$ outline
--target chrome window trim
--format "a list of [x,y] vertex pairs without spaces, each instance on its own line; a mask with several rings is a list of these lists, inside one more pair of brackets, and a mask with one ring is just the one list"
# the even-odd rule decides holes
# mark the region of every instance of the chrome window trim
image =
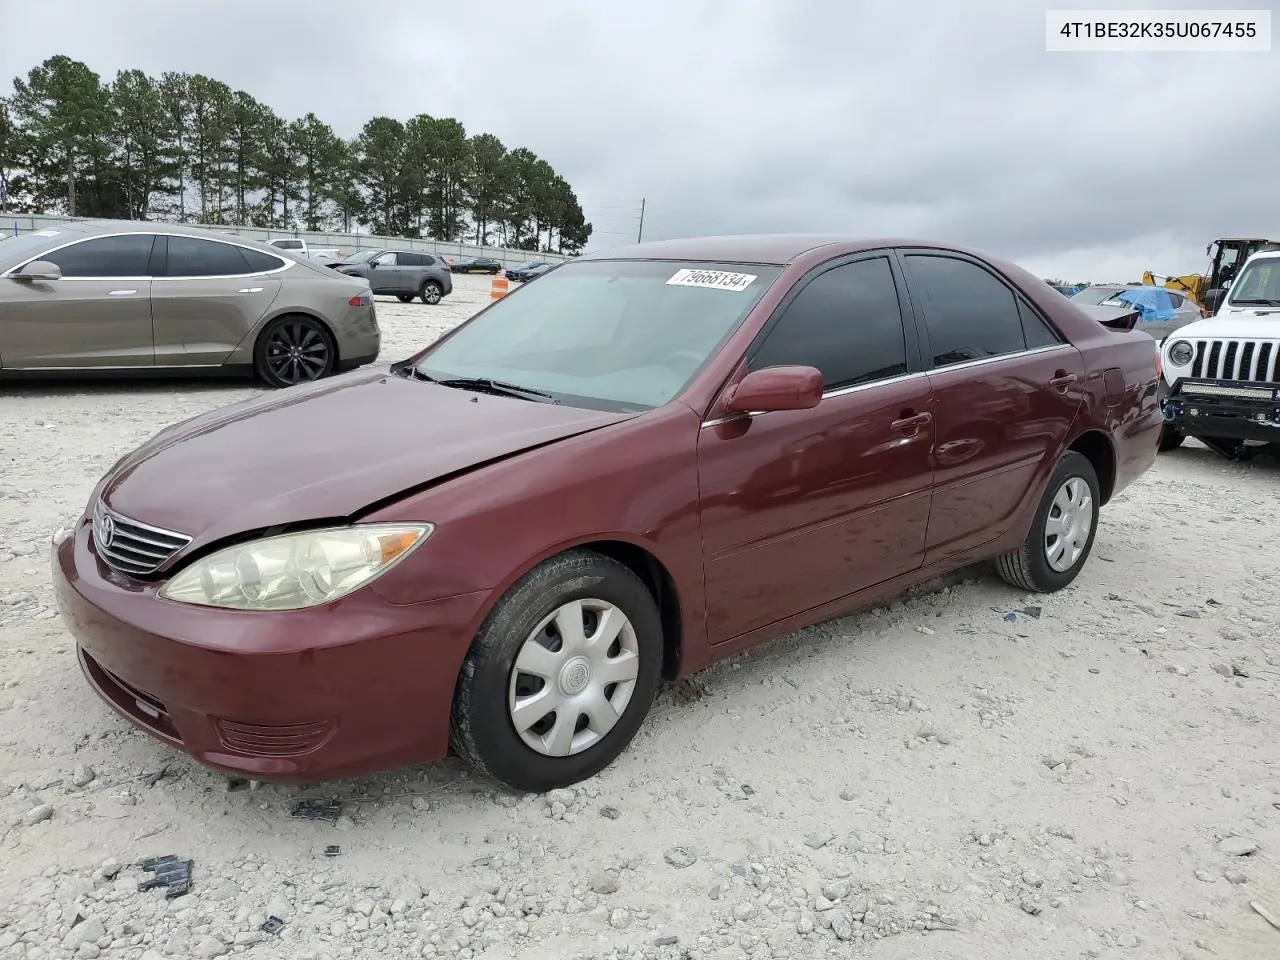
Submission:
[[[822,400],[844,396],[897,383],[908,381],[938,373],[959,369],[975,368],[997,362],[1055,352],[1075,349],[1071,343],[1060,343],[1051,345],[937,367],[864,383],[824,390]],[[746,418],[762,416],[765,412],[738,413],[702,421],[700,428],[713,427]]]
[[[178,237],[220,243],[257,253],[266,253],[233,240],[195,235],[165,230],[140,231],[121,231],[84,235],[48,249],[14,266],[0,275],[0,279],[12,277],[27,265],[69,247],[94,240],[125,236]],[[147,275],[131,276],[63,277],[59,282],[151,281],[164,280],[173,281],[196,280],[210,280],[265,276],[283,273],[298,263],[285,255],[266,254],[282,261],[282,266],[271,270],[245,273],[192,276],[173,276],[155,277]]]

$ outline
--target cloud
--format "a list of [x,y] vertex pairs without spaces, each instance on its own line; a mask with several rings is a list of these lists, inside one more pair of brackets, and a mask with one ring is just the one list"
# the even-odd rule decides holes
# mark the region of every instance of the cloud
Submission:
[[[325,0],[224,0],[216,5],[155,0],[113,0],[108,4],[46,0],[40,5],[7,7],[0,62],[21,73],[59,51],[85,61],[109,79],[119,68],[200,71],[248,91],[290,117],[313,111],[350,137],[372,115],[442,114],[542,155],[574,184],[597,231],[593,248],[631,242],[645,197],[645,238],[760,230],[918,236],[970,244],[1021,263],[1042,276],[1128,280],[1147,267],[1169,274],[1201,269],[1205,244],[1216,236],[1280,233],[1280,212],[1270,140],[1280,82],[1280,61],[1266,54],[1050,54],[1044,51],[1044,9],[1021,0],[854,2],[830,0],[660,0],[631,4],[561,0],[540,6],[499,0],[478,4],[413,3],[391,8]],[[1133,6],[1092,2],[1090,8]]]

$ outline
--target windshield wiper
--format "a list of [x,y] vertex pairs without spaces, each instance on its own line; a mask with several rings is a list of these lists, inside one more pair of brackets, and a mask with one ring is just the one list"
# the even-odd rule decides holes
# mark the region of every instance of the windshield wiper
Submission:
[[415,378],[453,388],[477,390],[499,395],[559,404],[561,402],[548,393],[489,378],[469,378],[465,377],[439,378],[429,375],[415,367],[405,367],[404,373]]
[[1230,301],[1234,305],[1263,306],[1275,306],[1280,307],[1280,299],[1264,299],[1254,298],[1252,299],[1242,299]]

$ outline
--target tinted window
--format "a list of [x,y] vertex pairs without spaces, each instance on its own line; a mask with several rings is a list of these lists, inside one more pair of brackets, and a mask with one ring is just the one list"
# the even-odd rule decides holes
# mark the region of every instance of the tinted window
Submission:
[[246,248],[238,248],[252,272],[264,272],[274,270],[283,266],[284,262],[279,258],[266,253]]
[[862,383],[906,373],[907,363],[904,328],[892,270],[886,257],[858,261],[831,269],[810,280],[795,297],[750,360],[752,370],[778,365],[796,364],[816,367],[822,372],[826,389]]
[[237,275],[251,272],[249,265],[235,245],[192,237],[170,236],[168,245],[167,275],[171,277],[196,277]]
[[1021,320],[1025,342],[1028,349],[1054,345],[1062,342],[1057,335],[1028,303],[1018,297],[1017,306]]
[[96,238],[72,245],[39,258],[58,265],[64,277],[139,277],[148,276],[148,263],[154,238],[151,234],[129,234],[118,236]]
[[1012,291],[988,271],[970,262],[950,257],[919,255],[909,255],[907,259],[911,283],[923,306],[933,363],[941,366],[1021,351],[1027,347],[1017,302]]

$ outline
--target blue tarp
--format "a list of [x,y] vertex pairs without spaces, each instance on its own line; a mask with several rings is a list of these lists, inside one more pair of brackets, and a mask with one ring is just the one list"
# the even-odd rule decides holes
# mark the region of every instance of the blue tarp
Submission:
[[1174,319],[1176,312],[1170,296],[1166,288],[1151,286],[1145,286],[1126,289],[1116,294],[1112,299],[1118,300],[1141,310],[1141,322],[1159,321],[1168,321]]

